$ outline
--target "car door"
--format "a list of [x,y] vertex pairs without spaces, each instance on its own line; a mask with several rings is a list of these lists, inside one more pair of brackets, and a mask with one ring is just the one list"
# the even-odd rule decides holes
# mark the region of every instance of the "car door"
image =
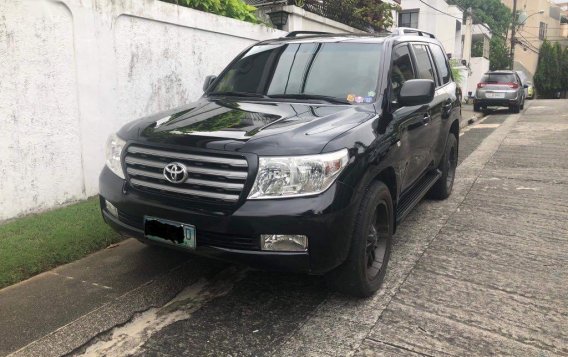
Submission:
[[456,94],[457,84],[452,81],[451,70],[447,56],[440,45],[430,43],[429,47],[432,59],[438,74],[438,84],[434,100],[432,104],[434,114],[432,120],[432,128],[435,133],[435,138],[433,137],[431,145],[431,155],[436,163],[445,151],[446,139],[449,127],[447,121],[449,121],[453,110],[460,104]]
[[415,65],[409,43],[404,43],[393,48],[390,76],[391,84],[392,118],[394,127],[399,134],[400,145],[401,171],[402,182],[401,187],[403,191],[407,189],[413,185],[421,175],[424,170],[424,157],[428,154],[423,151],[427,148],[423,142],[429,128],[425,124],[429,121],[428,112],[429,106],[417,106],[403,107],[398,105],[397,100],[402,86],[407,80],[416,79]]
[[433,101],[425,108],[426,112],[423,116],[423,127],[420,134],[416,139],[415,145],[418,147],[417,152],[420,156],[416,158],[417,162],[416,166],[418,171],[416,174],[419,178],[431,165],[434,161],[435,144],[439,141],[442,117],[448,97],[447,93],[441,88],[437,71],[435,66],[427,43],[412,43],[411,47],[414,58],[417,78],[433,80],[437,87]]

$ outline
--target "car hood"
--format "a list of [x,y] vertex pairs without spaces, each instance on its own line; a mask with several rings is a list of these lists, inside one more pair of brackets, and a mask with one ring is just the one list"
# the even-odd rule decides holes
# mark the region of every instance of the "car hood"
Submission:
[[298,155],[318,153],[334,138],[376,115],[374,105],[338,105],[317,103],[313,104],[284,102],[276,102],[260,100],[213,99],[203,98],[196,102],[181,107],[137,120],[126,125],[119,131],[119,136],[129,141],[144,142],[168,145],[177,145],[205,149],[255,153],[262,155]]

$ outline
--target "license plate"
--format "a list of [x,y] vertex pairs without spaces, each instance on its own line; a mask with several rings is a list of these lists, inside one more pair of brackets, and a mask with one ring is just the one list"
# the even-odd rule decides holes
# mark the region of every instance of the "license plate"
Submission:
[[153,217],[146,216],[144,225],[145,237],[151,240],[176,246],[192,250],[196,249],[196,230],[194,226],[187,224],[172,221]]
[[505,98],[505,93],[488,93],[486,94],[487,98]]

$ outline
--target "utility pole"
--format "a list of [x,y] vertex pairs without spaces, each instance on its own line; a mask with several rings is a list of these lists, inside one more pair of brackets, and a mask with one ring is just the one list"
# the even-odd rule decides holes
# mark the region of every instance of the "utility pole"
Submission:
[[510,55],[510,69],[513,70],[514,64],[515,46],[516,42],[516,38],[517,16],[517,0],[513,0],[513,14],[512,23],[511,34]]
[[471,59],[472,36],[473,31],[472,27],[473,22],[472,15],[472,9],[468,7],[467,11],[466,24],[465,28],[464,37],[463,59],[467,61],[467,66],[469,66]]

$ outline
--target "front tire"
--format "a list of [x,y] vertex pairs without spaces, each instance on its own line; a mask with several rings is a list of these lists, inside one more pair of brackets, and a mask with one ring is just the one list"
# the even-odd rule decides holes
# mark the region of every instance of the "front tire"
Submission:
[[430,198],[441,200],[448,198],[452,192],[458,160],[458,150],[459,150],[457,138],[454,134],[449,134],[444,154],[438,168],[442,173],[442,175],[436,183],[431,189],[429,193]]
[[383,281],[390,256],[394,217],[392,198],[388,188],[383,182],[374,182],[367,189],[361,203],[357,216],[349,254],[346,261],[340,266],[326,275],[326,279],[331,288],[346,294],[362,298],[372,296],[380,287]]

